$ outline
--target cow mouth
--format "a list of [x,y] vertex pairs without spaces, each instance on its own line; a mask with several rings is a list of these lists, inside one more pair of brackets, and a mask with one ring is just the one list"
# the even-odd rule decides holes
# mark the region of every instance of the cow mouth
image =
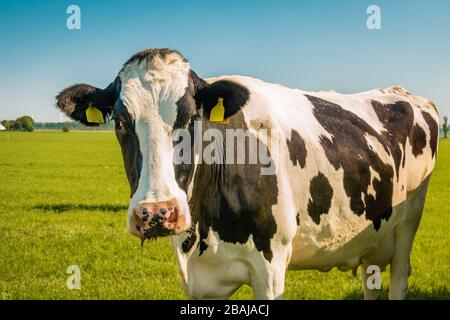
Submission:
[[170,208],[165,212],[160,211],[154,214],[144,213],[143,217],[140,224],[136,226],[137,230],[141,233],[142,237],[142,241],[149,240],[172,235],[176,233],[177,224],[179,215],[178,210],[175,206],[175,208]]

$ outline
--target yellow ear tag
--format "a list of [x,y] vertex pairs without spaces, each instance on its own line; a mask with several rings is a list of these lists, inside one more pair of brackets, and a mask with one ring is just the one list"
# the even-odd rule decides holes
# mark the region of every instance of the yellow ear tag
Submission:
[[228,124],[228,119],[225,119],[224,121],[224,117],[225,109],[223,105],[223,98],[218,98],[218,101],[215,107],[211,110],[210,117],[210,121],[219,123]]
[[91,104],[90,104],[88,108],[86,110],[86,117],[88,122],[91,123],[103,124],[104,122],[104,118],[102,112]]

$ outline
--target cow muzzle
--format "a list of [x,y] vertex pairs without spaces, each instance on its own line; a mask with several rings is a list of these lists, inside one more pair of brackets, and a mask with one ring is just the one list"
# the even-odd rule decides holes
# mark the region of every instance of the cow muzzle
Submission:
[[144,202],[134,209],[134,219],[136,223],[136,229],[142,239],[151,239],[181,233],[187,230],[189,226],[187,224],[185,213],[182,212],[176,200],[168,200],[170,201],[154,202]]

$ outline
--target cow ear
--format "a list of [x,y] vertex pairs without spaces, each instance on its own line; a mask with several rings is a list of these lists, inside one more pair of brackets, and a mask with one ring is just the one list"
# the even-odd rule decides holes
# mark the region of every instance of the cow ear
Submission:
[[245,87],[235,82],[227,80],[219,80],[200,89],[195,96],[197,105],[203,108],[203,115],[212,122],[226,122],[228,118],[240,111],[246,104],[249,98],[249,90]]
[[85,84],[75,84],[65,89],[56,97],[57,101],[57,105],[67,116],[88,126],[97,126],[101,123],[105,123],[111,114],[115,103],[117,94],[113,82],[105,89],[101,89]]

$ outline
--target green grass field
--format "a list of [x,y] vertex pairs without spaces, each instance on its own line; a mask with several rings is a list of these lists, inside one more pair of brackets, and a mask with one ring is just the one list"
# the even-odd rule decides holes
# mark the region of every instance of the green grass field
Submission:
[[[113,132],[44,132],[24,133],[0,132],[0,299],[182,299],[187,298],[181,288],[175,259],[168,238],[146,243],[142,249],[139,240],[129,235],[126,229],[126,213],[129,195],[129,188],[123,168],[120,149]],[[439,161],[432,178],[422,222],[417,235],[412,254],[412,273],[407,299],[450,299],[450,183],[449,178],[450,139],[440,143]],[[336,270],[326,273],[311,271],[291,271],[287,272],[285,299],[362,299],[362,291],[359,277],[353,277],[350,272],[344,273]],[[66,272],[68,265],[78,265],[81,269],[81,290],[70,290],[65,286],[68,276]],[[244,287],[232,297],[238,299],[252,299],[252,293],[249,287]],[[383,290],[381,298],[386,298],[389,279],[386,272],[383,276]]]

